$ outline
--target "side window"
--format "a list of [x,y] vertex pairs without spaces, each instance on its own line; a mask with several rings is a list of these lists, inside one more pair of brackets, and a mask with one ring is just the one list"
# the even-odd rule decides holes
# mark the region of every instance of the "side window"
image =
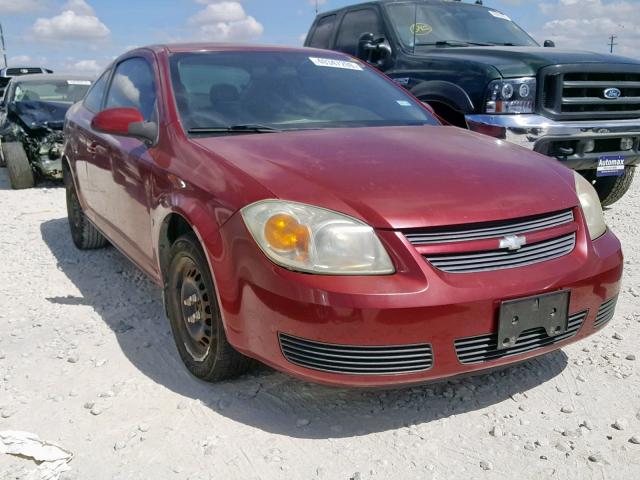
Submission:
[[142,114],[145,120],[152,120],[155,111],[156,95],[156,91],[154,75],[151,67],[145,59],[139,57],[135,57],[124,61],[117,66],[107,95],[106,104],[106,108],[127,107],[137,108]]
[[336,19],[336,14],[332,15],[329,15],[320,19],[317,23],[314,31],[308,43],[309,47],[326,49],[330,48],[330,43]]
[[87,93],[84,100],[84,106],[89,110],[95,113],[101,110],[102,102],[111,70],[109,69],[103,73],[101,77],[98,79]]
[[352,55],[356,54],[358,39],[365,33],[381,34],[381,29],[380,20],[378,14],[375,10],[369,8],[360,10],[350,11],[346,14],[341,24],[336,42],[335,49]]

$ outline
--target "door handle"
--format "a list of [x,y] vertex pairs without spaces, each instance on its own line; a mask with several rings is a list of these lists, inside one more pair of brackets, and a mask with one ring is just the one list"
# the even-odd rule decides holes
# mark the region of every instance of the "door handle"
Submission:
[[89,146],[87,148],[88,153],[92,154],[92,155],[96,153],[97,151],[97,146],[98,146],[97,142],[91,142]]

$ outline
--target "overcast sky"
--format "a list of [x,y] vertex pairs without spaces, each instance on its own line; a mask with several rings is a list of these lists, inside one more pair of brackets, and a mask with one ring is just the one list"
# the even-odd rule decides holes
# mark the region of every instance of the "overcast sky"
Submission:
[[[95,74],[119,54],[132,47],[146,44],[193,40],[226,41],[299,45],[314,17],[315,0],[4,0],[0,0],[0,21],[4,29],[9,65],[40,64],[59,71],[79,71]],[[553,38],[559,48],[578,48],[606,52],[609,34],[617,34],[615,53],[640,58],[640,0],[487,0],[483,3],[507,14],[540,41]],[[319,0],[321,11],[357,2],[357,0]]]

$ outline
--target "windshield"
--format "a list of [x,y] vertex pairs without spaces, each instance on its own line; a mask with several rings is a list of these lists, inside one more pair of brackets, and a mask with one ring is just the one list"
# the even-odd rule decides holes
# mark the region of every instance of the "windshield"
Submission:
[[33,81],[18,83],[15,88],[13,98],[15,102],[39,101],[46,102],[55,102],[72,104],[82,99],[92,83],[88,80],[43,80],[41,81]]
[[229,51],[216,52],[173,54],[171,58],[172,80],[178,108],[184,127],[192,133],[210,133],[206,129],[229,129],[236,133],[249,133],[285,130],[374,126],[439,124],[434,117],[411,97],[376,73],[364,67],[357,61],[330,53]]
[[390,18],[398,35],[405,46],[437,45],[450,46],[484,45],[539,46],[533,39],[507,16],[497,11],[473,5],[444,2],[440,5],[436,4],[420,4],[410,2],[398,4],[392,4],[388,6]]

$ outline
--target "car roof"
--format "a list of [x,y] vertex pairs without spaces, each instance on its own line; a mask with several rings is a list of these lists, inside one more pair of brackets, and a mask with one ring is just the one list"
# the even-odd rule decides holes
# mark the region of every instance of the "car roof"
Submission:
[[298,52],[302,53],[307,52],[322,52],[326,55],[333,54],[340,56],[348,56],[340,52],[330,52],[323,50],[311,48],[300,47],[242,44],[203,42],[188,43],[158,44],[138,48],[130,51],[124,55],[128,55],[138,50],[144,49],[151,50],[157,53],[181,53],[198,52],[221,51],[241,51],[252,52],[256,51],[273,52]]
[[34,81],[45,80],[86,80],[93,81],[94,79],[93,77],[84,75],[78,75],[52,74],[30,74],[14,77],[12,77],[12,81],[16,83],[22,83]]

